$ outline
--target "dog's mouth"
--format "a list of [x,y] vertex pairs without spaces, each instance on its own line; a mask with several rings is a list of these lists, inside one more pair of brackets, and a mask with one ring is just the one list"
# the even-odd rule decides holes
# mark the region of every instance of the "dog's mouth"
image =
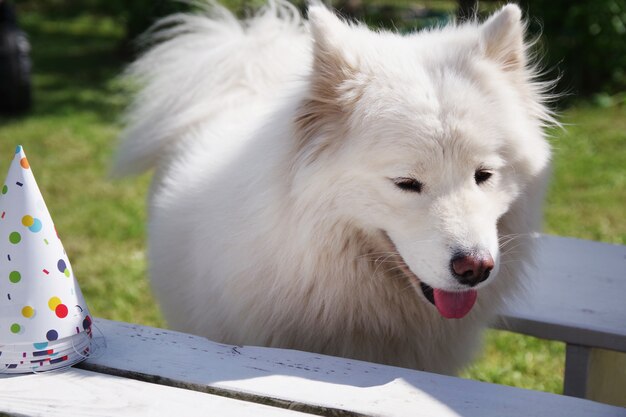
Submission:
[[434,292],[433,288],[426,284],[420,281],[420,287],[422,291],[423,294],[428,301],[435,306],[436,306],[435,300],[434,297]]
[[458,292],[447,291],[440,289],[434,289],[428,285],[420,281],[419,285],[422,292],[426,299],[437,308],[438,312],[445,318],[462,318],[470,312],[474,305],[477,298],[477,291],[472,289]]
[[414,286],[419,286],[423,295],[438,311],[444,318],[453,319],[459,319],[464,317],[472,310],[477,298],[477,291],[473,289],[462,291],[449,291],[432,287],[422,281],[408,266],[387,233],[384,233],[386,239],[397,255],[400,263],[399,268]]

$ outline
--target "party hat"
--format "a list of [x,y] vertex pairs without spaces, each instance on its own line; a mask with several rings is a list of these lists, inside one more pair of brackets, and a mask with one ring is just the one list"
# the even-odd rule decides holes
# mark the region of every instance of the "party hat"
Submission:
[[0,191],[0,372],[26,372],[44,370],[70,365],[82,359],[88,350],[91,337],[91,319],[86,303],[75,278],[69,261],[24,152],[22,146],[17,146],[6,180]]

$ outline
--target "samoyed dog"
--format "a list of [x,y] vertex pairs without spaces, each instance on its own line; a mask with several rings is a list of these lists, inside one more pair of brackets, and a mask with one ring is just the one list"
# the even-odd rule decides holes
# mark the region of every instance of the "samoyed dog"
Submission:
[[345,21],[320,4],[310,6],[306,21],[290,3],[275,1],[243,22],[213,3],[202,13],[177,15],[164,19],[150,37],[151,47],[129,70],[141,86],[129,114],[117,159],[116,172],[127,174],[155,168],[149,200],[149,267],[153,288],[170,327],[221,342],[296,349],[444,373],[453,373],[470,359],[484,328],[507,299],[521,289],[526,262],[531,258],[533,234],[541,227],[541,208],[551,152],[543,129],[555,121],[545,104],[546,86],[538,82],[529,54],[519,7],[509,4],[482,23],[472,22],[402,35]]

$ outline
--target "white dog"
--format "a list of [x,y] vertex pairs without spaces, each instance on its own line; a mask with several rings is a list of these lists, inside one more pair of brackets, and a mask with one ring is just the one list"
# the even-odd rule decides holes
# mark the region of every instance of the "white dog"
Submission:
[[127,174],[157,167],[150,196],[149,255],[151,280],[167,321],[175,329],[198,334],[222,342],[298,349],[452,374],[470,358],[482,330],[505,300],[521,287],[524,261],[530,259],[531,234],[539,230],[550,152],[543,128],[555,122],[545,106],[545,86],[535,80],[536,72],[529,63],[520,8],[508,4],[482,24],[472,22],[403,36],[344,22],[320,4],[309,7],[307,23],[290,4],[275,2],[242,23],[219,6],[208,6],[206,15],[177,15],[164,20],[151,39],[158,41],[130,70],[143,83],[131,111],[117,160],[117,169]]

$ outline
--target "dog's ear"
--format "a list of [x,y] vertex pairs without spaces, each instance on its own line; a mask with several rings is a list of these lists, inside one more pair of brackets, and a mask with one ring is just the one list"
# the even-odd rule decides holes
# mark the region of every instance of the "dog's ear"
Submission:
[[352,33],[351,27],[323,5],[314,5],[309,8],[308,15],[311,33],[314,41],[313,48],[313,84],[318,91],[314,92],[322,99],[327,95],[331,95],[330,99],[335,99],[336,89],[346,80],[352,77],[355,71],[355,57],[346,46]]
[[482,25],[480,36],[480,45],[487,58],[497,62],[505,71],[516,71],[524,68],[527,62],[526,55],[526,48],[524,44],[524,30],[525,26],[522,20],[522,13],[519,7],[514,4],[509,4],[493,15]]
[[296,119],[296,136],[298,153],[303,154],[307,161],[315,160],[323,151],[332,147],[337,131],[341,129],[342,124],[349,111],[350,104],[358,95],[353,81],[357,78],[356,64],[357,60],[349,45],[355,28],[344,22],[325,7],[321,5],[310,6],[308,15],[313,42],[313,68],[308,96],[301,104]]

